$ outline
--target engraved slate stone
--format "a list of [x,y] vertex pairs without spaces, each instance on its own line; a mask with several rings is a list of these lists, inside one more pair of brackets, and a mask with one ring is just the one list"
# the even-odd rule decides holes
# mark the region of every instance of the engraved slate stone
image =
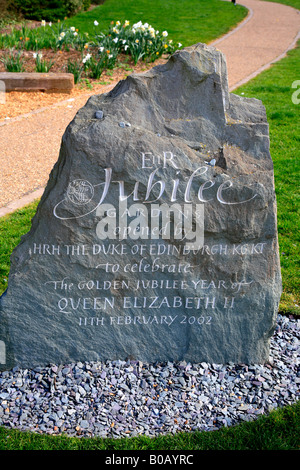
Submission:
[[[1,299],[0,336],[6,355],[1,361],[4,368],[84,361],[131,359],[150,362],[169,361],[260,363],[268,360],[270,339],[274,330],[281,290],[272,159],[270,155],[268,125],[264,107],[260,101],[237,96],[228,92],[226,61],[222,53],[209,46],[198,44],[177,52],[166,63],[141,74],[133,74],[106,94],[91,97],[67,128],[63,136],[59,158],[53,169],[30,230],[12,254],[8,289]],[[103,118],[95,120],[95,113],[101,109]]]

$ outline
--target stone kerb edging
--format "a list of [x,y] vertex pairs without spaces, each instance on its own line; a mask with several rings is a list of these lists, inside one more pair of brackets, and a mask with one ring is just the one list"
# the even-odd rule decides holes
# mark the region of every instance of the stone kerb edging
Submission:
[[18,91],[24,92],[41,91],[63,93],[71,93],[74,86],[74,76],[70,73],[46,73],[12,72],[2,72],[0,75],[0,80],[5,83],[5,92]]

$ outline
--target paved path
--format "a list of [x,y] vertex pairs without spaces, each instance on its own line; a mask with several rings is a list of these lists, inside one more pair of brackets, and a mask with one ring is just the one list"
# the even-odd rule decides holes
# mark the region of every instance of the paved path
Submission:
[[[42,110],[12,119],[8,122],[0,123],[0,216],[7,214],[41,196],[50,172],[58,157],[61,139],[65,129],[76,113],[85,103],[88,95],[82,95],[71,101],[65,101]],[[289,48],[294,47],[299,36],[300,24],[300,16],[299,11],[284,5],[256,0],[242,0],[241,4],[247,7],[249,11],[248,17],[234,30],[212,44],[224,53],[227,61],[229,86],[232,90],[259,73],[273,62],[284,56]],[[109,90],[112,86],[103,88],[103,93]]]
[[249,11],[248,17],[236,28],[228,34],[212,43],[216,48],[220,50],[225,54],[228,68],[228,78],[230,91],[245,83],[275,62],[283,57],[289,49],[294,47],[297,41],[300,37],[299,33],[300,29],[300,12],[288,6],[280,4],[255,0],[243,0],[238,3],[245,6]]

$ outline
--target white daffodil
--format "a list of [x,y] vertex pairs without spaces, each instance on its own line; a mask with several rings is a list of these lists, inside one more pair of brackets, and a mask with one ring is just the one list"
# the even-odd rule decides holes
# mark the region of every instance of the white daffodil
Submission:
[[114,27],[113,30],[114,33],[119,34],[119,30],[118,29]]
[[108,57],[109,59],[113,58],[113,54],[109,54]]
[[104,51],[104,47],[102,46],[100,47],[99,48],[99,52],[103,52]]
[[95,26],[98,26],[99,25],[98,21],[95,20],[94,23]]
[[64,32],[61,32],[60,35],[61,38],[64,38],[65,34]]
[[118,41],[118,37],[117,37],[113,39],[113,42],[117,43]]
[[129,45],[125,45],[124,50],[126,51],[129,47]]
[[167,37],[168,36],[168,32],[167,31],[163,31],[162,35],[163,37]]
[[130,23],[128,20],[125,20],[124,27],[128,26]]
[[33,58],[37,58],[37,53],[34,52],[33,54]]
[[178,47],[182,47],[182,44],[180,43],[178,43]]
[[43,55],[41,54],[43,53],[39,53],[38,55],[39,59],[41,59]]
[[75,31],[75,27],[70,27],[70,30],[74,32]]
[[126,40],[122,40],[122,43],[123,45],[126,44]]
[[75,36],[79,35],[78,34],[76,31],[72,34]]
[[120,21],[117,21],[116,24],[116,26],[119,26],[121,24]]
[[82,62],[85,63],[91,58],[91,54],[87,54],[83,59]]
[[49,22],[49,26],[51,27],[52,26],[52,22]]
[[47,21],[43,20],[41,21],[41,25],[45,27],[46,26],[46,22]]

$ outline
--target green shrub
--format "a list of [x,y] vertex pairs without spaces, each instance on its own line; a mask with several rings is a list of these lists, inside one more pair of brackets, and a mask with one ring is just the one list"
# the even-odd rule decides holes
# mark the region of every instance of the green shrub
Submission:
[[4,16],[9,12],[11,5],[12,1],[10,0],[0,0],[0,18]]
[[87,11],[91,5],[91,0],[83,0],[83,7],[84,11]]
[[42,20],[51,21],[51,22],[68,17],[73,16],[81,10],[89,7],[89,0],[10,0],[12,5],[15,7],[16,11],[26,19],[42,21]]
[[16,9],[13,5],[13,0],[0,0],[0,29],[1,29],[6,26],[6,25],[15,23],[18,19],[18,15]]
[[79,12],[82,8],[83,10],[83,5],[84,1],[82,0],[62,0],[62,2],[67,13],[66,16],[72,16]]

